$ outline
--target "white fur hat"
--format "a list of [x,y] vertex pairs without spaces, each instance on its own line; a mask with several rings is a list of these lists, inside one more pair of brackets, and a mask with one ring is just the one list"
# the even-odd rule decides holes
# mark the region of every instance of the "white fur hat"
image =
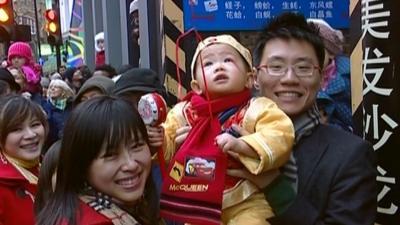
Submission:
[[133,11],[138,10],[138,6],[139,6],[138,0],[133,0],[130,4],[130,8],[129,13],[130,15]]
[[97,43],[99,39],[100,40],[104,40],[104,32],[100,32],[96,34],[95,37],[95,48],[96,52],[102,51],[104,49],[100,49]]

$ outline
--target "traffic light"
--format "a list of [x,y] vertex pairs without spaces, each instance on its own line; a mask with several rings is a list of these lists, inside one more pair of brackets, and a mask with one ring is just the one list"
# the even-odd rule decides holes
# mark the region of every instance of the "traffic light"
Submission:
[[62,44],[61,31],[58,14],[57,14],[56,10],[52,9],[48,9],[45,13],[46,23],[46,30],[48,33],[48,37],[47,39],[49,44],[53,46],[56,45],[60,45]]
[[13,9],[12,0],[0,0],[0,42],[5,41],[3,42],[7,42],[9,41],[13,38],[14,28],[14,20]]

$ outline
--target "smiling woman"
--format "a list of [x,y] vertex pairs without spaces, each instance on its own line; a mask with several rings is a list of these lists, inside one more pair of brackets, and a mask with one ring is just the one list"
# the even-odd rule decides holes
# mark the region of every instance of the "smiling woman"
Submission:
[[0,223],[11,225],[23,224],[30,225],[34,225],[33,205],[33,201],[37,188],[39,165],[39,159],[41,151],[48,129],[46,117],[41,108],[35,103],[20,96],[12,95],[0,99]]
[[[65,125],[64,134],[61,145],[60,159],[58,163],[55,188],[47,201],[35,206],[37,217],[37,224],[43,225],[76,224],[84,225],[93,224],[143,224],[157,224],[157,210],[153,209],[151,204],[155,203],[156,193],[151,179],[148,179],[151,167],[151,159],[146,128],[139,114],[129,102],[108,96],[102,96],[90,99],[84,103],[77,106],[72,112]],[[42,194],[40,189],[38,196]]]

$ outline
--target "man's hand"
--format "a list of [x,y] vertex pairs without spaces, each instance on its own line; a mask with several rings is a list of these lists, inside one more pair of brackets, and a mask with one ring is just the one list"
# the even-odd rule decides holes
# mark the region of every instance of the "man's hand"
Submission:
[[152,154],[153,154],[159,150],[157,149],[163,145],[164,137],[164,128],[161,126],[156,127],[150,126],[146,126],[148,136],[149,140],[149,146]]

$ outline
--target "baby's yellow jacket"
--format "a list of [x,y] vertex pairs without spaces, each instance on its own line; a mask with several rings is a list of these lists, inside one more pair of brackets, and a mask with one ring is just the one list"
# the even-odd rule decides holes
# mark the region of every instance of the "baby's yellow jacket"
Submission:
[[[253,158],[239,154],[239,160],[251,174],[258,174],[265,171],[278,168],[284,164],[289,158],[294,139],[294,127],[289,117],[271,100],[265,97],[257,97],[251,99],[248,107],[244,114],[243,119],[239,125],[249,132],[249,135],[241,136],[240,139],[246,142],[258,154],[258,158]],[[164,157],[167,162],[171,159],[177,150],[175,142],[176,130],[181,127],[188,125],[188,116],[185,112],[186,107],[190,107],[190,102],[182,101],[174,106],[169,112],[166,120],[163,126],[165,130],[164,146]],[[223,203],[223,209],[232,206],[241,202],[260,190],[248,180],[242,178],[234,187],[224,190]]]

